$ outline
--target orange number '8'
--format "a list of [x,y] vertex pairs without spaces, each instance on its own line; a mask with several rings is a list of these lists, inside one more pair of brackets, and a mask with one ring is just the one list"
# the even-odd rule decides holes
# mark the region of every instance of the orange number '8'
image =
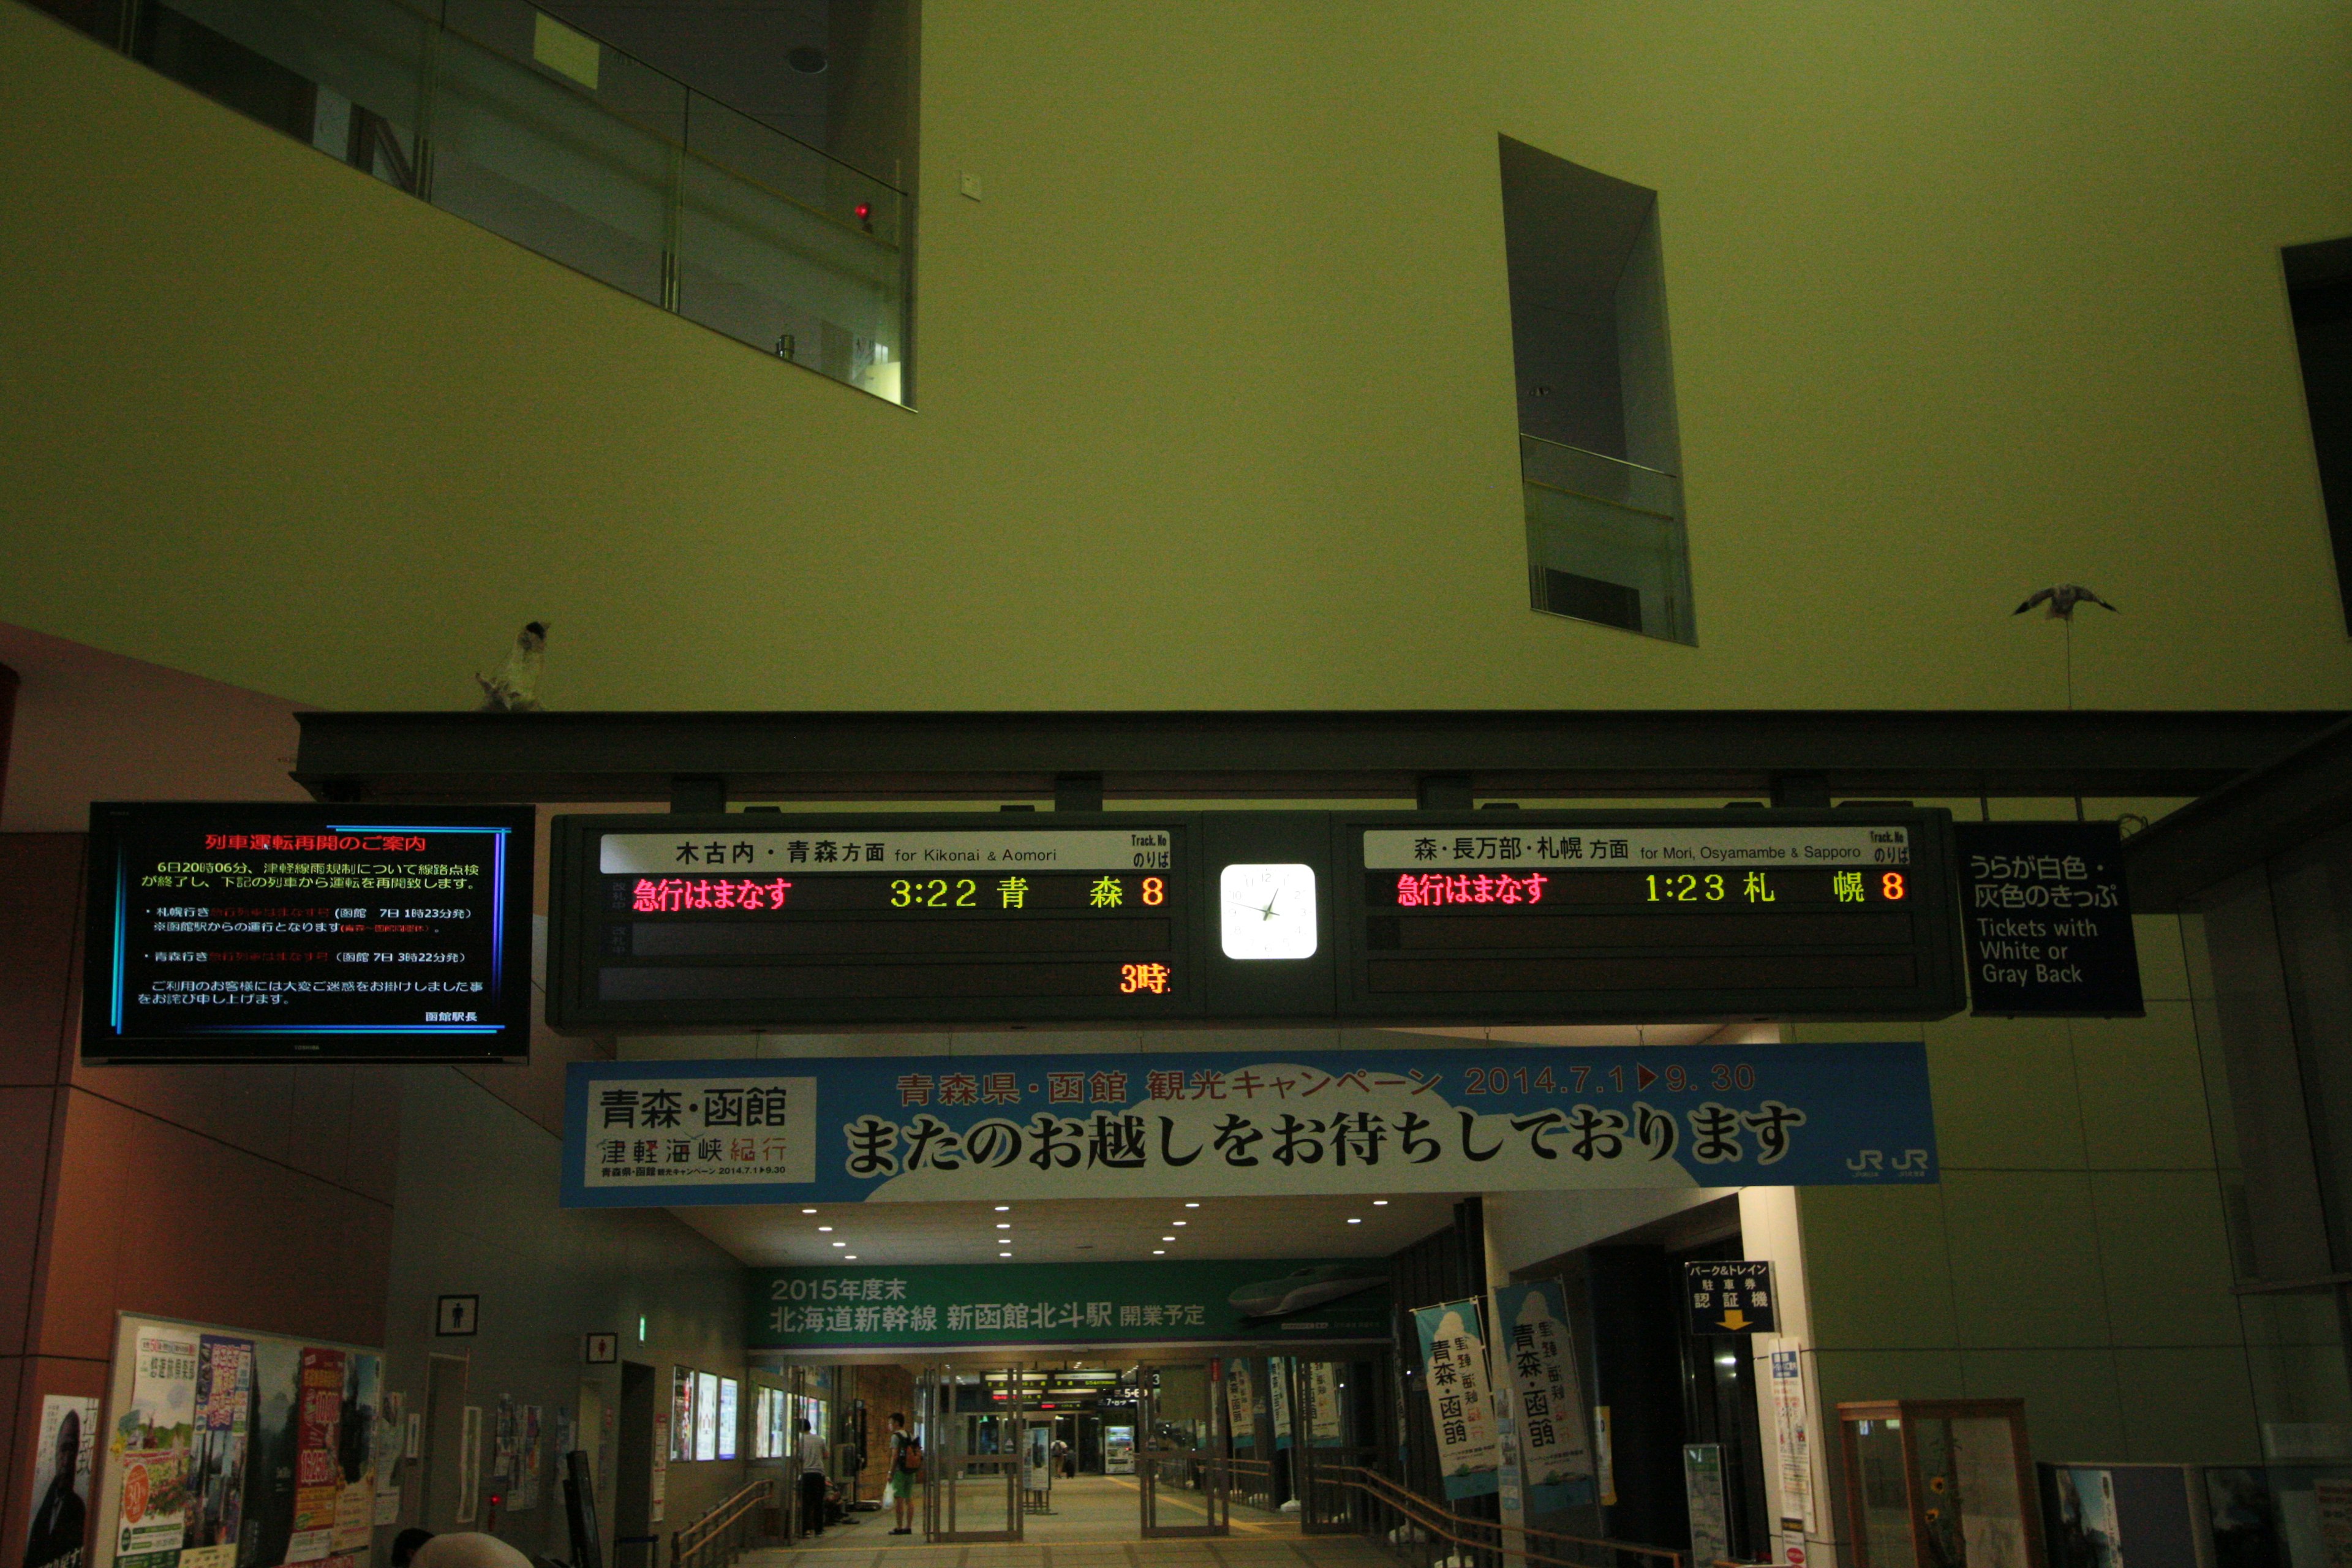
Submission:
[[1146,905],[1156,906],[1164,902],[1164,882],[1162,879],[1152,877],[1142,879],[1142,900]]
[[1902,873],[1889,871],[1884,874],[1882,879],[1882,890],[1884,897],[1889,900],[1900,900],[1906,897],[1906,888]]

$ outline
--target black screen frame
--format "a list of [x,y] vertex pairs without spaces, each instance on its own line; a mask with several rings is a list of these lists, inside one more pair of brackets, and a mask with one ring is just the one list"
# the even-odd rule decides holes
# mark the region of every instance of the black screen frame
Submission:
[[[372,1063],[523,1063],[529,1060],[532,1016],[537,810],[530,805],[446,806],[220,802],[93,802],[85,859],[85,931],[79,1055],[84,1064]],[[128,833],[207,828],[313,834],[355,822],[390,826],[503,828],[509,835],[506,852],[510,863],[500,902],[502,951],[498,991],[479,1006],[497,1026],[495,1033],[469,1037],[438,1034],[310,1032],[188,1034],[118,1031],[112,1024],[119,871]]]

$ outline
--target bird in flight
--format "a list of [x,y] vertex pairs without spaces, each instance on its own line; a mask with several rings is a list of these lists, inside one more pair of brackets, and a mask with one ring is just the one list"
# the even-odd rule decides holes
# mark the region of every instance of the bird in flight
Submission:
[[2017,607],[2013,614],[2022,615],[2040,605],[2047,605],[2047,617],[2070,621],[2074,609],[2085,602],[2097,605],[2115,613],[2116,608],[2087,587],[2071,584],[2062,584],[2037,591]]

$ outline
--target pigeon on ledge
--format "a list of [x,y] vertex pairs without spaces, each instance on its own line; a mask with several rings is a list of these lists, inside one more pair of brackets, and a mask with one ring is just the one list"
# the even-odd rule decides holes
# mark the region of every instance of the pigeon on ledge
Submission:
[[547,631],[546,624],[535,620],[523,626],[499,677],[486,679],[477,671],[476,679],[484,694],[479,711],[539,711],[541,705],[535,693],[543,661]]

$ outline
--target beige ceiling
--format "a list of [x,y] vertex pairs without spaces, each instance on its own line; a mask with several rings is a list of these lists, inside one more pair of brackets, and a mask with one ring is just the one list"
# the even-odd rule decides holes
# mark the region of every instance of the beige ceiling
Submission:
[[1013,1203],[1003,1213],[989,1203],[925,1203],[693,1207],[671,1211],[748,1265],[837,1264],[852,1257],[864,1265],[984,1263],[998,1260],[1001,1237],[1009,1237],[1014,1263],[1151,1260],[1159,1248],[1169,1262],[1191,1258],[1302,1258],[1388,1255],[1450,1224],[1454,1194],[1395,1194],[1384,1205],[1367,1196],[1207,1197],[1190,1209],[1183,1199],[1084,1198]]

